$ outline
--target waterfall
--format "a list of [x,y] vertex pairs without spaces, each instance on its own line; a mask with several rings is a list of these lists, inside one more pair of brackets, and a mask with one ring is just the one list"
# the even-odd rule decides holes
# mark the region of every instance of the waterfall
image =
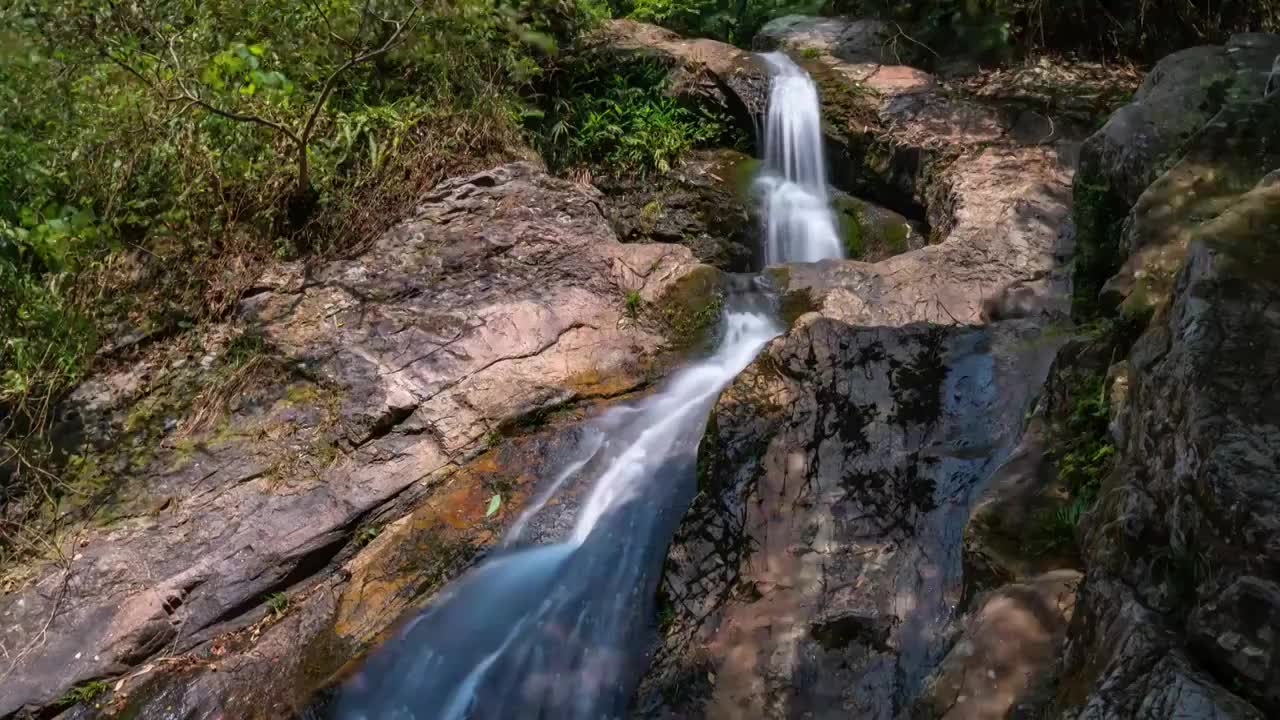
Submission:
[[[637,402],[608,409],[582,433],[575,452],[515,521],[497,551],[452,584],[373,653],[338,692],[335,717],[350,720],[508,720],[514,718],[605,720],[621,718],[644,666],[642,652],[652,622],[653,602],[667,546],[694,493],[697,448],[711,409],[722,389],[779,333],[768,298],[753,288],[729,294],[719,347],[709,357],[676,373],[660,390]],[[765,257],[769,264],[841,257],[841,249],[827,192],[817,91],[811,79],[783,54],[764,55],[774,72],[766,124],[764,170],[756,182],[766,219]],[[571,508],[576,498],[567,488],[583,488],[574,524],[549,542],[534,545],[525,534],[555,498]]]
[[[435,601],[377,650],[339,692],[335,717],[352,720],[508,720],[512,718],[554,718],[558,720],[598,720],[621,717],[643,668],[643,651],[652,620],[654,596],[671,536],[694,492],[697,447],[711,408],[720,392],[779,331],[763,294],[749,292],[729,296],[719,348],[708,358],[677,372],[659,391],[638,402],[606,411],[586,432],[576,454],[513,525],[501,550],[448,587]],[[529,546],[524,534],[545,503],[575,477],[574,484],[587,488],[572,529],[553,543]]]
[[808,262],[844,256],[829,198],[825,167],[819,98],[816,86],[807,73],[784,54],[776,52],[762,55],[770,67],[772,76],[770,96],[764,129],[764,167],[755,185],[762,198],[765,223],[765,262],[770,265],[786,262]]

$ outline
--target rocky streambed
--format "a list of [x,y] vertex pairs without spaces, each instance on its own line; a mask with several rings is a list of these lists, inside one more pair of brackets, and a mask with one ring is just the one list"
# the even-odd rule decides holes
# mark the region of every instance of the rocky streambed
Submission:
[[[1264,95],[1277,37],[1239,36],[1223,47],[1193,49],[1164,60],[1099,132],[1090,134],[1089,115],[1108,103],[1116,78],[1090,65],[1040,64],[969,76],[921,70],[894,28],[875,21],[789,17],[769,24],[760,47],[788,51],[820,84],[832,183],[855,196],[864,258],[768,268],[786,329],[720,396],[698,452],[697,495],[675,534],[658,596],[657,639],[631,715],[658,718],[1268,717],[1280,711],[1280,571],[1276,551],[1277,397],[1272,346],[1280,341],[1274,249],[1280,246],[1280,94]],[[486,551],[570,452],[598,407],[647,388],[715,326],[722,272],[755,266],[751,203],[739,190],[744,157],[698,156],[658,187],[590,185],[555,178],[528,162],[442,182],[407,220],[351,261],[269,268],[228,325],[108,369],[79,389],[62,421],[89,468],[108,466],[130,479],[90,521],[73,525],[47,560],[9,571],[0,604],[0,717],[276,718],[323,710],[314,699],[405,616]],[[768,77],[749,52],[618,20],[599,33],[599,52],[662,59],[677,97],[721,108],[747,126],[763,113]],[[1097,487],[1071,528],[1075,550],[1033,542],[1038,528],[1075,499],[1062,471],[1082,399],[1102,399]],[[890,218],[868,232],[863,217]]]

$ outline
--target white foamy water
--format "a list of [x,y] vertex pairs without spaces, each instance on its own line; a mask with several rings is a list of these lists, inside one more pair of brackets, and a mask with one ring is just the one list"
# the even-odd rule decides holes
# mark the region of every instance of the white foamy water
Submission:
[[769,103],[764,129],[764,166],[755,186],[762,197],[765,228],[764,248],[766,265],[788,262],[810,262],[830,258],[841,258],[843,254],[828,191],[821,127],[821,112],[817,89],[810,76],[783,53],[775,52],[762,55],[772,72]]

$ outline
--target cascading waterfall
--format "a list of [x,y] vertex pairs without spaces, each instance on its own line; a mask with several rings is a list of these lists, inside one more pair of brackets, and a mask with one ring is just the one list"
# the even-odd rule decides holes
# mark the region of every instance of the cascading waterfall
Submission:
[[[455,582],[368,658],[361,670],[339,690],[334,713],[343,720],[604,720],[621,717],[644,667],[641,653],[652,624],[653,601],[668,543],[693,495],[697,448],[711,408],[721,391],[778,332],[768,297],[753,289],[731,294],[722,323],[723,337],[715,354],[678,372],[660,391],[637,403],[608,410],[585,431],[573,456],[513,524],[499,551]],[[766,262],[811,261],[842,256],[826,187],[817,92],[809,76],[782,54],[765,55],[774,72],[766,130],[764,171],[758,181],[766,219]],[[549,543],[531,544],[526,532],[553,498],[565,496],[567,487],[588,489],[577,510],[574,527]]]
[[[512,527],[503,550],[461,578],[374,654],[340,692],[336,708],[339,719],[506,720],[518,719],[593,720],[621,717],[643,667],[640,655],[651,623],[653,599],[669,540],[693,493],[697,446],[716,396],[778,331],[764,295],[749,293],[729,298],[721,344],[711,357],[680,371],[658,392],[633,405],[609,410],[591,427],[574,458]],[[578,474],[592,479],[569,535],[549,544],[520,547],[523,533],[547,500]]]
[[806,72],[784,54],[776,52],[762,55],[770,67],[773,76],[764,133],[765,156],[763,170],[755,185],[762,196],[765,222],[765,262],[771,265],[786,262],[808,262],[844,256],[830,204],[825,167],[819,98],[815,84]]

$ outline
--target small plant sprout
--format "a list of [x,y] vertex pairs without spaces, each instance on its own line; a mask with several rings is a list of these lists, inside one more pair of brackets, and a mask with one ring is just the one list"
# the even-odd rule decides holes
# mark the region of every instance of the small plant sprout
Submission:
[[68,707],[82,703],[89,704],[110,690],[110,686],[105,680],[93,680],[74,687],[69,690],[59,698],[56,704],[61,707]]
[[268,608],[276,618],[282,617],[289,605],[289,598],[287,594],[283,592],[276,592],[268,595],[265,602]]
[[626,293],[624,301],[627,316],[633,319],[637,318],[643,301],[638,290],[631,290]]

